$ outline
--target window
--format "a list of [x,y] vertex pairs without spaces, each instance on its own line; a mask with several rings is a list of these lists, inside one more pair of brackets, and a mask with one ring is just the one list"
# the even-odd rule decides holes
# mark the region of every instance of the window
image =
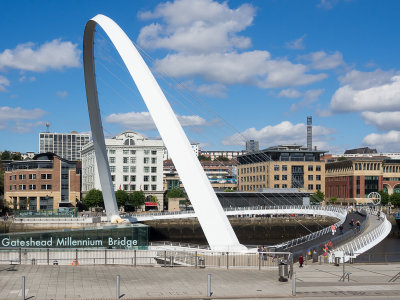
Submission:
[[131,183],[132,181],[136,181],[136,175],[131,175],[130,178]]
[[123,157],[123,162],[124,164],[128,164],[128,159],[130,158],[126,157]]
[[29,189],[32,190],[36,190],[36,185],[32,184],[30,186],[29,184]]
[[282,165],[282,171],[287,171],[287,165]]
[[316,188],[317,190],[321,190],[321,185],[320,184],[316,184]]
[[148,191],[149,185],[144,185],[144,191]]
[[109,152],[111,154],[115,154],[115,150],[114,149],[110,149]]
[[308,186],[308,190],[313,190],[313,184],[309,184]]
[[137,172],[136,171],[136,166],[131,166],[130,168],[130,172],[133,173]]
[[287,188],[287,184],[282,184],[282,188]]
[[123,166],[123,171],[124,173],[128,173],[129,171],[129,166]]
[[41,189],[44,190],[51,190],[52,189],[52,185],[44,184],[45,185],[41,185]]
[[130,185],[130,189],[131,191],[135,191],[136,189],[136,185]]
[[151,157],[151,162],[152,164],[156,164],[157,162],[157,158],[153,157],[152,159]]
[[279,180],[279,175],[274,175],[274,180]]
[[25,180],[26,178],[26,174],[20,174],[19,177],[20,180]]
[[278,184],[274,184],[274,188],[279,188],[281,186]]
[[144,150],[144,154],[147,155],[151,152],[148,150]]
[[46,180],[52,179],[52,174],[41,174],[41,179],[48,179]]
[[26,185],[21,185],[23,184],[19,185],[19,190],[26,190]]
[[116,167],[114,166],[110,166],[110,172],[115,172],[116,171]]
[[128,181],[129,177],[128,175],[123,175],[123,181],[126,182]]
[[274,171],[279,171],[280,170],[279,165],[274,165]]
[[151,167],[151,173],[157,173],[157,167]]
[[156,180],[157,182],[157,176],[151,176],[151,181],[155,182]]
[[126,191],[128,190],[128,185],[126,184],[123,185],[123,190]]
[[136,162],[136,157],[130,157],[130,162],[131,164],[135,164]]
[[12,188],[12,190],[16,190],[16,185],[13,185]]
[[149,162],[149,158],[148,157],[144,157],[143,162],[145,163],[143,164],[148,164]]
[[110,163],[115,163],[115,157],[110,157]]
[[308,175],[308,180],[312,180],[311,181],[313,180],[313,175]]
[[123,155],[125,155],[129,154],[129,150],[123,150]]
[[151,189],[152,191],[156,191],[157,189],[157,185],[151,185]]
[[17,176],[15,175],[13,175],[13,180],[16,180]]
[[151,153],[152,155],[156,155],[157,153],[157,151],[156,150],[152,150]]
[[29,174],[29,179],[32,180],[36,179],[36,174]]
[[321,166],[319,165],[316,166],[316,171],[321,171]]
[[144,173],[149,173],[150,168],[148,167],[144,167]]
[[68,184],[62,184],[61,187],[61,189],[66,190],[70,189],[69,188]]
[[287,175],[282,175],[282,180],[287,180]]
[[63,179],[68,179],[69,175],[68,177],[68,174],[62,174],[61,177]]
[[149,181],[149,176],[147,175],[144,176],[144,181],[147,182]]
[[136,154],[136,150],[130,150],[130,154],[135,155]]
[[115,181],[115,175],[111,175],[112,182],[113,181]]
[[317,181],[321,181],[321,175],[316,175],[316,179]]

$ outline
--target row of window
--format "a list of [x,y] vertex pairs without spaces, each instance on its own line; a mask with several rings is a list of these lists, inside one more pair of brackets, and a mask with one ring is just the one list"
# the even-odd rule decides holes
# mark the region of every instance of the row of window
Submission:
[[[280,171],[280,165],[274,165],[274,171]],[[312,165],[308,165],[308,171],[314,171],[314,166]],[[315,167],[315,171],[321,171],[321,165],[316,165]],[[282,171],[287,171],[287,165],[282,165]]]
[[[136,190],[136,186],[135,184],[131,185],[125,184],[122,187],[122,189],[125,191],[134,191]],[[155,191],[157,190],[157,185],[148,185],[147,184],[143,185],[143,191],[150,191],[148,190]],[[115,185],[114,188],[115,190]]]
[[[136,173],[136,166],[123,166],[123,173]],[[143,170],[144,173],[150,173],[151,170],[151,173],[157,173],[157,167],[144,167]],[[110,169],[111,173],[115,173],[116,171],[116,166],[110,166]]]
[[[21,190],[27,190],[27,186],[29,190],[36,190],[37,188],[35,184],[26,185],[24,184],[20,184],[19,186],[18,184],[18,189]],[[52,185],[47,184],[43,184],[42,186],[41,184],[41,190],[50,190],[52,189]],[[10,190],[17,190],[17,185],[11,185],[9,186]],[[68,185],[66,185],[66,188],[64,187],[61,188],[67,189],[68,189]]]
[[249,176],[241,177],[241,182],[250,182],[265,181],[265,175],[259,175],[255,176],[255,175],[253,176]]
[[258,172],[265,172],[265,166],[255,166],[257,167],[252,167],[242,168],[241,171],[242,174]]
[[[254,191],[260,188],[265,188],[265,184],[261,185],[245,185],[241,186],[241,190],[244,191]],[[274,188],[286,188],[288,187],[287,184],[281,184],[283,185],[278,184],[274,184]],[[309,184],[308,186],[308,190],[314,190],[314,186],[313,184]],[[321,190],[321,185],[319,184],[315,184],[316,190]]]
[[[52,179],[52,174],[41,174],[41,179]],[[28,174],[28,179],[31,180],[35,180],[37,178],[36,174],[35,174],[31,173],[33,174]],[[19,180],[26,180],[26,174],[21,174],[18,176]],[[9,179],[11,180],[9,181],[16,180],[17,180],[17,175],[10,175]],[[63,174],[67,176],[69,175],[65,174]]]
[[[124,175],[123,177],[123,181],[126,182],[135,182],[136,180],[136,175]],[[150,180],[154,182],[157,181],[157,176],[151,176],[147,175],[143,176],[143,182],[149,182]],[[115,181],[115,175],[111,175],[112,181]]]
[[[321,181],[321,175],[315,175],[315,180],[317,181]],[[274,175],[274,179],[275,181],[279,181],[280,179],[280,175]],[[285,181],[289,179],[288,178],[287,175],[282,175],[282,176],[281,180]],[[313,181],[314,179],[314,175],[308,175],[308,179],[309,181]]]
[[[144,150],[144,153],[145,155],[149,155],[151,152],[151,155],[157,155],[157,150]],[[127,155],[129,154],[134,155],[136,154],[136,150],[123,150],[123,155]],[[116,150],[115,149],[111,149],[107,151],[109,151],[109,154],[115,154],[116,152]]]

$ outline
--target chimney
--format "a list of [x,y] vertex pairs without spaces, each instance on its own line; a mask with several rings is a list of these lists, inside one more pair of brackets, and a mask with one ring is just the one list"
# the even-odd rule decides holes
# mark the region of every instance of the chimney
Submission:
[[309,151],[312,151],[312,116],[307,116],[307,147]]

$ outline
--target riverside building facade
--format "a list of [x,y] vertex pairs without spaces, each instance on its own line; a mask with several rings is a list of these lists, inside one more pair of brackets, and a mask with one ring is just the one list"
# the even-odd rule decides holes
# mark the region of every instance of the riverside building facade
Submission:
[[[118,135],[111,139],[105,139],[107,154],[114,190],[123,190],[128,192],[139,191],[143,191],[146,196],[156,196],[161,208],[163,203],[163,161],[164,145],[162,140],[150,140],[136,132],[130,131],[126,131]],[[101,188],[94,150],[93,142],[90,142],[82,148],[82,193],[84,194],[93,189],[101,190]]]
[[39,153],[51,152],[54,153],[60,157],[68,160],[73,161],[81,160],[81,151],[82,147],[88,143],[90,139],[90,135],[88,134],[76,133],[78,132],[74,131],[70,133],[39,133]]
[[238,163],[237,173],[238,179],[238,191],[256,191],[266,188],[296,188],[302,191],[314,193],[318,190],[325,192],[325,163],[323,157],[327,151],[313,150],[297,145],[279,145],[237,157]]
[[384,191],[390,194],[396,193],[400,193],[400,159],[391,159],[387,157],[371,157],[367,158],[359,157],[357,158],[351,158],[341,161],[326,164],[326,198],[336,197],[341,201],[347,202],[366,203],[371,201],[366,198],[372,192]]
[[32,160],[14,161],[8,162],[3,165],[4,171],[4,184],[5,190],[4,199],[9,206],[17,210],[28,210],[32,211],[47,210],[54,210],[60,207],[71,207],[76,205],[76,202],[80,200],[80,172],[75,163],[64,159],[53,153],[42,153],[35,156]]

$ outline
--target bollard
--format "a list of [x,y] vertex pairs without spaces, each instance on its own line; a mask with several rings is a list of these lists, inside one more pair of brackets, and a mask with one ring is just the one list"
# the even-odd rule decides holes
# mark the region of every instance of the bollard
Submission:
[[119,299],[120,297],[120,275],[117,275],[116,278],[116,299]]
[[22,276],[22,284],[21,288],[22,300],[25,300],[25,276]]
[[212,296],[211,287],[211,274],[208,274],[207,281],[207,297],[211,297]]
[[293,272],[292,283],[292,296],[296,296],[296,272]]

